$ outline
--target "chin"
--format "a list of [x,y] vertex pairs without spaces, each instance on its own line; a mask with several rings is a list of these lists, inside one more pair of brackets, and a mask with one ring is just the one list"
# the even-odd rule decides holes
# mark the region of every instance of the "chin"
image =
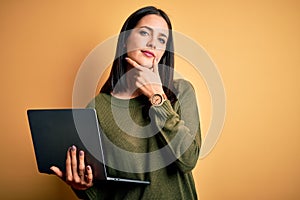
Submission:
[[141,66],[148,68],[152,68],[153,66],[152,65],[154,64],[150,63],[145,63],[140,65],[143,65]]
[[127,54],[128,56],[129,57],[140,65],[144,67],[149,68],[149,69],[153,67],[152,64],[153,66],[153,59],[155,58],[146,57],[143,55],[137,54],[139,55],[133,55]]
[[142,66],[150,69],[150,67],[151,69],[153,64],[152,61],[141,59],[142,60],[137,60],[137,64],[138,63]]

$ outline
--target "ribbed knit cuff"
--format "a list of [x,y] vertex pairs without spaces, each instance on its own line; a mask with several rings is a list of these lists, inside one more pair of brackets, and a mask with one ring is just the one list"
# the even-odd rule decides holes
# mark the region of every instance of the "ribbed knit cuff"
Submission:
[[179,117],[177,113],[174,110],[169,100],[167,100],[160,106],[151,106],[149,113],[151,118],[154,119],[158,127],[161,128],[168,126],[167,123],[172,123],[173,125],[173,121],[172,119],[176,118],[178,119]]

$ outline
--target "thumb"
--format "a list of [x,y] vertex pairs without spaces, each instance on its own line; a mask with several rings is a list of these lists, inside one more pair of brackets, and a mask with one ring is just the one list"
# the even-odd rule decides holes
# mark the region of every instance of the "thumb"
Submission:
[[59,177],[62,178],[63,177],[63,173],[59,168],[55,166],[51,166],[50,168],[54,173],[55,174]]

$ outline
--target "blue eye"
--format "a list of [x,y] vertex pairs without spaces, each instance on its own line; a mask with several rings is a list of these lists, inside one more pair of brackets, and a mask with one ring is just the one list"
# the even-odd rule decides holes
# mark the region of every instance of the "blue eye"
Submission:
[[165,39],[160,38],[158,39],[160,43],[165,44],[166,43]]
[[149,35],[149,33],[145,31],[141,30],[139,33],[141,34],[139,35],[145,36]]

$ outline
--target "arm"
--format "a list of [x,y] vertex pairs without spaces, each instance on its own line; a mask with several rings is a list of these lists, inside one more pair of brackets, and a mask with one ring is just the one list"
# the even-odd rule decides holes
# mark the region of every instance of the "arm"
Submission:
[[[175,156],[177,159],[176,163],[180,170],[184,172],[189,172],[194,168],[198,159],[201,143],[201,138],[200,127],[197,103],[195,93],[193,87],[188,81],[180,80],[177,87],[179,94],[177,95],[178,100],[172,108],[169,100],[167,100],[160,106],[152,106],[150,110],[150,116],[160,131],[159,140],[165,145],[169,145],[172,155],[169,156]],[[158,70],[158,60],[153,59],[153,69],[151,70],[141,66],[136,62],[127,57],[127,62],[133,66],[136,70],[136,73],[133,79],[136,86],[143,94],[149,98],[156,93],[162,94],[163,90]]]
[[197,103],[194,90],[192,86],[188,81],[180,80],[178,88],[179,92],[178,99],[173,108],[168,100],[164,102],[162,106],[152,106],[150,110],[151,119],[154,120],[157,127],[160,131],[158,139],[164,144],[169,145],[172,154],[177,158],[176,163],[179,168],[182,172],[188,172],[192,170],[195,166],[198,159],[200,149],[201,145],[201,138],[200,127]]

